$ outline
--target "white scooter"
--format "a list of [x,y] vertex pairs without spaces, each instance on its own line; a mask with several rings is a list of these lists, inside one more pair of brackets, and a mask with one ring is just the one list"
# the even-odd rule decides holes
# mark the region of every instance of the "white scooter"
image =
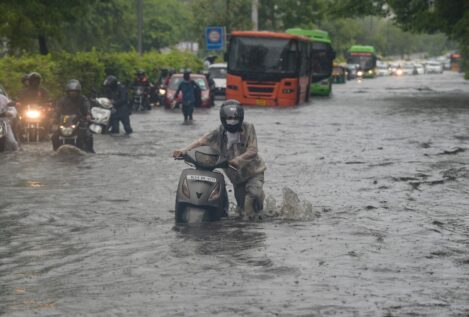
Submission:
[[115,110],[112,103],[110,99],[106,98],[97,98],[92,101],[91,115],[92,119],[89,128],[93,133],[98,134],[105,133],[109,130],[111,115]]

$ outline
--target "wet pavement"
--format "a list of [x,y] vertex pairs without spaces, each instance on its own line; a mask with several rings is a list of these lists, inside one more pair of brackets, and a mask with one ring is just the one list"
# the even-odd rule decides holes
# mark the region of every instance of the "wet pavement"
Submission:
[[[130,137],[96,136],[95,143],[96,155],[59,156],[52,153],[50,144],[26,145],[21,152],[0,155],[0,315],[13,316],[469,316],[469,84],[459,74],[447,74],[375,79],[336,85],[332,98],[315,98],[310,104],[293,109],[246,109],[246,120],[255,124],[261,153],[268,166],[265,188],[272,216],[253,224],[231,219],[195,228],[174,229],[174,199],[179,173],[186,165],[169,157],[171,151],[217,126],[218,108],[196,112],[193,126],[181,125],[182,115],[158,109],[147,114],[132,115],[135,133]],[[292,193],[289,188],[311,209],[301,212],[281,210],[284,194]]]

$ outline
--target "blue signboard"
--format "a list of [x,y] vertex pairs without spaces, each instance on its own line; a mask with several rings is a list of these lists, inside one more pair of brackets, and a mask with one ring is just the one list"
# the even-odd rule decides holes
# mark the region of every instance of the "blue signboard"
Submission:
[[206,27],[205,30],[206,49],[209,50],[223,50],[225,47],[225,28],[223,27]]

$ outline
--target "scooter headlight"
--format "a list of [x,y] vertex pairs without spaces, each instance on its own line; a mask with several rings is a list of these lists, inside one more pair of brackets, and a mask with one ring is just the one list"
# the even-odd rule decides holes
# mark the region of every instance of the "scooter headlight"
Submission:
[[358,71],[357,74],[357,76],[363,76],[363,72],[362,71]]
[[209,197],[209,201],[210,201],[214,200],[219,199],[221,190],[220,189],[220,184],[217,184],[213,190]]
[[182,185],[182,193],[188,198],[190,198],[190,194],[187,181],[187,178],[184,178]]
[[159,94],[161,95],[165,95],[166,91],[165,89],[159,89]]

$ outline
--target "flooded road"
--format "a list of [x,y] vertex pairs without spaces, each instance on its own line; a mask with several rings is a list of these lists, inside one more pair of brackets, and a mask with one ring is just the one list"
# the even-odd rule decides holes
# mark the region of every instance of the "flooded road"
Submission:
[[[170,152],[218,125],[218,108],[196,112],[194,126],[181,125],[183,115],[160,110],[131,116],[135,132],[131,137],[96,136],[95,143],[96,155],[66,157],[54,155],[49,144],[27,145],[22,152],[0,155],[0,315],[15,316],[469,316],[469,83],[456,73],[400,78],[381,78],[335,85],[332,98],[316,98],[308,105],[292,109],[246,109],[246,121],[255,123],[260,151],[267,164],[265,189],[272,215],[257,223],[246,223],[230,219],[197,228],[174,230],[174,198],[179,175],[185,164],[170,159]],[[286,215],[279,211],[288,187],[313,208],[306,214],[292,210]]]

